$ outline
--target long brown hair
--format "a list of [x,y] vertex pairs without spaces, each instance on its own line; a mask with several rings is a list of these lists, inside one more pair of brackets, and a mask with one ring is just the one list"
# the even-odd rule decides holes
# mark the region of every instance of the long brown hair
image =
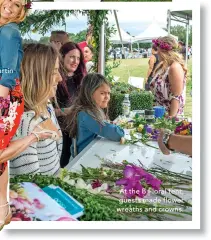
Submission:
[[107,116],[108,109],[104,109],[104,110],[98,107],[93,99],[93,93],[103,84],[110,86],[109,82],[108,82],[104,76],[98,73],[88,73],[84,78],[81,85],[80,91],[78,96],[75,100],[73,104],[70,108],[69,114],[66,118],[67,122],[67,126],[69,133],[69,135],[73,138],[75,138],[77,134],[77,117],[79,112],[84,111],[88,113],[90,115],[97,121],[101,124],[104,125],[104,120],[108,119],[108,114]]
[[72,77],[73,81],[75,84],[78,90],[83,78],[86,74],[86,68],[85,66],[83,53],[79,46],[76,43],[72,42],[67,42],[61,47],[60,52],[61,57],[60,60],[60,73],[62,77],[62,82],[58,84],[57,95],[62,96],[62,98],[63,100],[60,101],[64,101],[68,102],[68,106],[72,101],[72,96],[70,96],[67,85],[67,72],[65,68],[63,63],[65,55],[70,51],[75,49],[79,50],[80,54],[80,62],[77,68]]
[[21,74],[20,79],[24,97],[25,105],[26,110],[34,110],[37,117],[41,114],[46,114],[47,112],[46,106],[49,100],[49,96],[52,88],[53,82],[53,74],[57,58],[59,54],[58,51],[51,46],[49,46],[42,44],[37,44],[31,43],[33,44],[26,44],[24,47],[24,52],[23,59],[21,65]]

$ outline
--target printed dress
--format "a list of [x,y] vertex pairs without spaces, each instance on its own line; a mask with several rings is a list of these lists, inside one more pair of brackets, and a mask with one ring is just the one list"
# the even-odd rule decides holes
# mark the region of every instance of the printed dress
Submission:
[[[20,85],[20,82],[17,78],[15,87],[12,90],[11,89],[7,98],[7,102],[2,99],[4,98],[0,98],[0,112],[1,110],[0,119],[0,150],[2,150],[6,149],[9,145],[10,141],[13,137],[15,134],[20,122],[20,120],[24,110],[24,101],[23,96]],[[0,163],[0,176],[2,175],[7,165],[7,162],[3,163]]]
[[186,94],[186,76],[184,76],[183,83],[183,90],[181,94],[182,95],[175,96],[171,91],[171,87],[168,76],[169,68],[170,68],[169,66],[164,74],[161,74],[161,70],[159,70],[152,80],[150,84],[150,88],[151,88],[153,92],[155,97],[156,105],[159,105],[165,107],[165,108],[168,113],[170,112],[171,100],[173,99],[177,99],[179,102],[179,108],[177,114],[179,115],[183,115],[185,102]]

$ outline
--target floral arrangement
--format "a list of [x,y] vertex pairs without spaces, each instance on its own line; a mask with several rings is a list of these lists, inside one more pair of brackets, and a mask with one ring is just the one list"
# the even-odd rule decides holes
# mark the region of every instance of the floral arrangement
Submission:
[[[36,184],[41,188],[45,187],[51,184],[61,187],[65,191],[84,205],[85,210],[84,215],[79,219],[82,221],[112,221],[116,220],[121,221],[130,220],[134,221],[141,220],[171,220],[172,215],[177,221],[184,217],[192,215],[192,203],[183,199],[172,191],[178,189],[186,191],[192,191],[192,177],[185,174],[172,172],[157,165],[149,169],[145,168],[140,161],[140,165],[136,165],[129,163],[125,160],[120,163],[116,163],[109,160],[101,159],[101,166],[98,168],[86,168],[82,166],[82,172],[70,172],[66,169],[62,169],[60,177],[44,176],[39,174],[33,175],[24,175],[16,176],[10,180],[12,186],[21,182],[32,182]],[[176,201],[167,204],[164,202],[160,203],[156,203],[150,200],[152,191],[156,191],[155,197],[163,200],[172,198]],[[163,212],[168,208],[181,208],[180,212]],[[139,209],[139,212],[129,211],[134,208]],[[117,209],[130,209],[124,212]],[[169,196],[164,195],[164,191],[168,192]],[[152,213],[148,209],[154,209]]]
[[[154,123],[148,124],[146,120],[141,117],[136,116],[131,120],[127,121],[126,119],[120,120],[117,124],[124,128],[128,129],[132,129],[130,131],[130,135],[131,139],[126,139],[120,143],[125,144],[134,144],[138,142],[141,142],[146,145],[151,146],[146,142],[151,141],[157,141],[157,139],[159,135],[159,129],[163,128],[164,129],[171,131],[173,133],[183,135],[192,135],[192,123],[187,121],[188,120],[180,120],[177,118],[171,118],[165,117],[161,118],[157,118]],[[152,146],[150,147],[157,148],[153,146]]]
[[155,46],[167,51],[169,51],[173,49],[174,49],[173,46],[159,39],[153,39],[152,41]]
[[192,135],[192,123],[190,122],[188,122],[184,120],[180,122],[175,129],[174,133],[176,134],[183,135]]

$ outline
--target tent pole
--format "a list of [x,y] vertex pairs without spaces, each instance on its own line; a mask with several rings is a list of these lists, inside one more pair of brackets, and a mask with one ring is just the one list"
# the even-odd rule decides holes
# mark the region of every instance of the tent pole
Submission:
[[98,72],[103,75],[105,74],[105,25],[104,22],[101,26],[100,39],[100,50],[98,64]]
[[187,15],[186,31],[186,60],[185,58],[186,62],[186,66],[187,65],[188,59],[188,47],[189,33],[189,20]]
[[171,22],[171,12],[172,11],[168,10],[167,15],[167,22],[168,34],[170,34]]
[[114,14],[117,27],[119,34],[122,47],[122,50],[125,57],[125,51],[123,43],[120,29],[118,20],[116,10],[114,10]]

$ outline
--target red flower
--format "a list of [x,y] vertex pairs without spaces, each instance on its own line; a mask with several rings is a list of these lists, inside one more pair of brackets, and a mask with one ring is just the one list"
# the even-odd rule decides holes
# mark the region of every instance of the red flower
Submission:
[[95,180],[91,183],[92,188],[94,189],[99,187],[103,184],[98,180],[99,179]]
[[32,3],[30,2],[28,2],[25,6],[26,9],[31,9]]

